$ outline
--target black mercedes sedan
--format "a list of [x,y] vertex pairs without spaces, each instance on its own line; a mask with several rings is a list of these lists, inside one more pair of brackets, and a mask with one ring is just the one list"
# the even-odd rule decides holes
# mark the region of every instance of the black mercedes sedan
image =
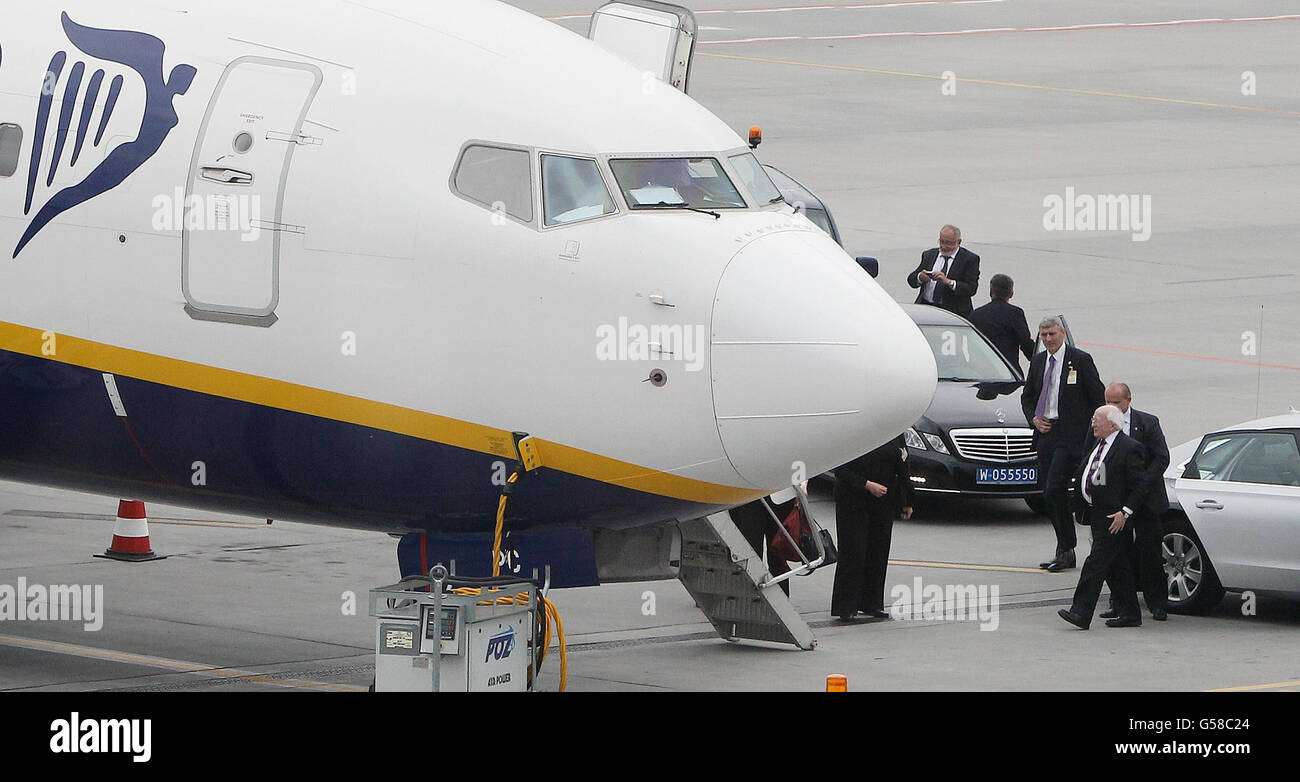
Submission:
[[938,370],[938,389],[926,414],[905,432],[909,470],[914,489],[919,495],[1024,498],[1032,510],[1042,513],[1044,506],[1031,428],[1025,420],[1020,401],[1023,378],[976,328],[961,317],[937,307],[911,304],[902,306],[921,330],[934,354]]

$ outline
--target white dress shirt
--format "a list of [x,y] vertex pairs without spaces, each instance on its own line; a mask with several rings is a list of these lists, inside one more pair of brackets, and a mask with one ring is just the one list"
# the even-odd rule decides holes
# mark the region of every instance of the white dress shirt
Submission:
[[[1091,482],[1086,472],[1080,491],[1089,506],[1093,505],[1093,500],[1088,489],[1090,482],[1099,484],[1104,481],[1098,479],[1098,473],[1104,476],[1104,463],[1105,455],[1113,444],[1119,432],[1117,429],[1096,446],[1089,454],[1085,463],[1091,469],[1094,459],[1098,461]],[[1133,511],[1126,506],[1122,509],[1126,517],[1131,516]]]
[[[945,261],[942,250],[937,256],[930,272],[933,277],[934,273],[942,271],[946,274],[950,268],[951,264],[955,259],[956,251]],[[934,303],[934,295],[938,282],[933,279],[925,285],[925,299],[927,302]],[[952,290],[956,291],[956,283],[953,282],[948,285]]]

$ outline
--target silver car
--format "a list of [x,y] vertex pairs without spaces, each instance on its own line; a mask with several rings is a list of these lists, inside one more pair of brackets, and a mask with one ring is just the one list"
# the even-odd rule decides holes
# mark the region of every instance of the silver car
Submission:
[[1163,554],[1169,585],[1169,611],[1201,614],[1217,605],[1226,591],[1247,591],[1300,600],[1300,411],[1288,414],[1252,421],[1216,431],[1174,449],[1165,476],[1172,508],[1165,520]]

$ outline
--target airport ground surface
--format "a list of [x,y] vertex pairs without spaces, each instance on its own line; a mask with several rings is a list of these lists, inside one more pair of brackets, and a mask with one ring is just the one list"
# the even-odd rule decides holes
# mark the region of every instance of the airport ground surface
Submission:
[[[799,5],[760,0],[707,0],[695,4],[702,29],[691,93],[740,132],[757,123],[767,131],[760,155],[820,194],[832,208],[851,252],[881,259],[881,284],[900,301],[913,298],[903,279],[946,221],[963,227],[966,247],[982,255],[983,282],[999,271],[1013,276],[1029,319],[1064,312],[1079,343],[1095,357],[1104,379],[1130,382],[1137,406],[1160,415],[1171,446],[1218,427],[1300,406],[1300,284],[1294,267],[1300,193],[1300,12],[1283,0],[1116,1],[984,0]],[[569,690],[820,690],[828,673],[847,674],[851,690],[1115,690],[1300,689],[1300,607],[1260,598],[1255,616],[1244,616],[1234,594],[1208,617],[1176,617],[1136,629],[1075,630],[1055,616],[1074,588],[1078,570],[1050,575],[1034,567],[1053,552],[1051,526],[1014,500],[926,505],[915,520],[896,523],[888,584],[997,585],[1001,604],[996,630],[983,632],[978,621],[898,621],[849,626],[834,625],[828,612],[833,568],[794,582],[794,603],[820,638],[815,652],[719,641],[677,581],[554,592],[569,633]],[[381,535],[150,507],[154,546],[172,558],[135,566],[91,558],[112,535],[113,499],[0,483],[0,582],[104,584],[107,611],[102,630],[89,634],[77,623],[0,623],[0,690],[363,689],[372,677],[372,620],[365,615],[365,591],[397,577],[393,541]],[[1150,240],[1133,242],[1130,232],[1046,231],[1045,197],[1074,193],[1150,195]],[[520,1],[514,4],[582,31],[595,0]],[[813,512],[833,527],[833,506],[818,494]],[[551,660],[541,685],[556,687],[559,661]],[[342,612],[345,591],[358,597],[356,616]],[[956,76],[956,94],[944,93],[946,70]]]

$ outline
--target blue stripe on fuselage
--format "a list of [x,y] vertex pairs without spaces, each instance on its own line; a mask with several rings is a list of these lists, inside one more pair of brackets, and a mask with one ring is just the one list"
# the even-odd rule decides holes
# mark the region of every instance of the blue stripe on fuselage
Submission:
[[[492,529],[499,495],[500,457],[377,429],[117,376],[116,381],[128,418],[116,416],[99,371],[0,350],[0,478],[240,514],[391,532],[429,531],[462,532]],[[711,506],[629,489],[543,467],[523,478],[510,500],[506,524],[517,530],[551,525],[620,528],[676,518],[693,518],[714,510]],[[200,463],[207,485],[193,485]]]

